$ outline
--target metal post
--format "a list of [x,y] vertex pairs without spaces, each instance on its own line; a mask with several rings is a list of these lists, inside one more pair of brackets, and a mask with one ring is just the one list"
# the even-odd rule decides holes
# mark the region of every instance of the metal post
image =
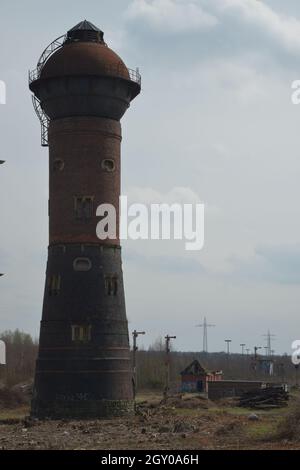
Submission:
[[254,349],[254,365],[255,375],[257,378],[257,362],[258,356],[257,351],[263,348],[261,347],[259,347],[255,346]]
[[228,339],[224,341],[226,342],[224,343],[227,343],[227,353],[229,357],[230,351],[230,343],[233,341]]
[[139,332],[135,330],[134,330],[132,334],[133,334],[133,390],[134,398],[136,397],[137,387],[137,376],[136,357],[136,353],[138,349],[137,344],[137,339],[139,335],[145,335],[145,332]]
[[242,358],[241,369],[243,374],[244,374],[244,370],[245,366],[244,361],[245,363],[244,359],[244,355],[245,349],[246,344],[245,343],[241,343],[240,346],[242,349],[241,354],[242,352]]
[[[227,368],[227,372],[225,373],[229,374],[229,364],[230,352],[230,344],[232,341],[233,340],[227,339],[228,340],[225,340],[226,345],[227,343],[227,353],[226,360]],[[229,376],[228,374],[228,379],[229,377]]]
[[254,349],[254,358],[256,361],[258,356],[257,351],[263,348],[261,347],[259,347],[255,346]]
[[170,385],[170,343],[171,339],[176,339],[176,336],[171,336],[167,335],[165,338],[166,342],[166,350],[165,348],[166,356],[166,363],[165,361],[166,368],[165,383],[164,396],[165,400],[168,396]]

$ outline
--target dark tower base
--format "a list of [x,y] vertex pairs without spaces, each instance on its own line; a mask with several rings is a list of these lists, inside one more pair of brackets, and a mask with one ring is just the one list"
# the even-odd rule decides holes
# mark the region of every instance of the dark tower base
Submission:
[[[49,254],[44,301],[43,318],[41,325],[39,357],[37,361],[34,394],[32,405],[32,415],[38,417],[62,418],[119,416],[134,413],[134,408],[128,330],[126,317],[121,259],[121,251],[119,247],[84,245],[62,245],[49,247]],[[57,273],[64,273],[60,277]]]
[[107,400],[81,401],[82,402],[77,401],[71,402],[58,401],[50,403],[46,402],[42,402],[39,398],[38,402],[34,399],[32,403],[31,416],[35,418],[44,419],[90,419],[108,418],[134,415],[134,401]]

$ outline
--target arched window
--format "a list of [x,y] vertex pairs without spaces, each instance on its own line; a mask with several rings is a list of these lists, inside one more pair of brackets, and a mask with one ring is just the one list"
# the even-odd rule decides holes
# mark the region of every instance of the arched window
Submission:
[[115,171],[115,161],[112,159],[104,159],[103,161],[102,159],[101,165],[102,169],[107,172],[111,172]]

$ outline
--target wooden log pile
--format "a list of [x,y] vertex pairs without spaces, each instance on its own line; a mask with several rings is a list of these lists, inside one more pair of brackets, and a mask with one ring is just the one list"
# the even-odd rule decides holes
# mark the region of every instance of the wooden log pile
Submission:
[[287,406],[289,398],[289,394],[285,391],[283,387],[268,387],[268,388],[252,390],[253,391],[244,392],[241,396],[239,402],[240,407],[260,409],[268,409],[279,408]]

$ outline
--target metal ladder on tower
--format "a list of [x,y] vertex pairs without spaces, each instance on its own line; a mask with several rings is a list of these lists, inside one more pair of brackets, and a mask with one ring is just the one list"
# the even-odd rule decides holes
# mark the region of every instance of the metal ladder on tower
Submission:
[[36,96],[32,95],[32,98],[33,106],[41,124],[41,144],[44,148],[48,146],[48,137],[49,119],[47,115],[44,112],[41,106],[40,102]]

